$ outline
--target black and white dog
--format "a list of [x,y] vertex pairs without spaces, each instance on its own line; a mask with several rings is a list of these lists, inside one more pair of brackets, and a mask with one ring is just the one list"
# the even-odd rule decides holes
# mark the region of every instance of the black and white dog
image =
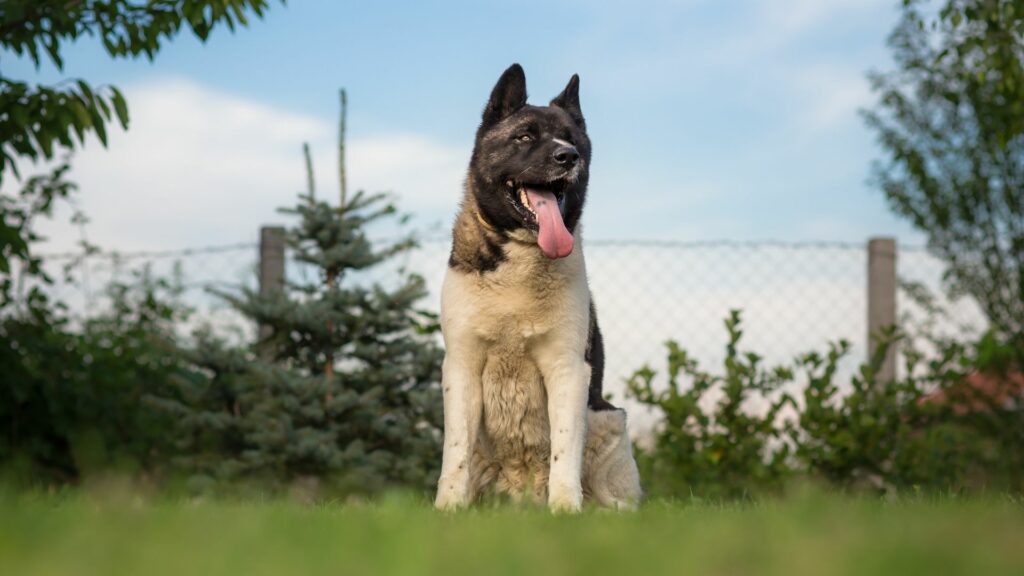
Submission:
[[587,282],[579,225],[585,199],[592,151],[579,103],[577,75],[548,106],[528,106],[524,71],[517,63],[505,71],[494,88],[478,129],[461,207],[454,226],[452,251],[442,293],[441,320],[446,350],[443,368],[444,410],[444,454],[436,501],[437,508],[450,509],[468,505],[486,489],[547,502],[552,511],[578,511],[586,497],[606,507],[633,508],[642,496],[626,426],[626,415],[602,398],[604,350]]

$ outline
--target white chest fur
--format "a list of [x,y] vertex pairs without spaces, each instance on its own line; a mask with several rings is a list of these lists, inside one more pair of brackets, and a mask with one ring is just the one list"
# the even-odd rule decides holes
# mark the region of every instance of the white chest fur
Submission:
[[496,270],[482,274],[461,272],[449,268],[442,288],[441,320],[446,342],[451,337],[472,337],[493,343],[510,339],[535,340],[554,331],[563,336],[566,332],[578,331],[585,342],[588,325],[589,294],[581,245],[565,259],[549,260],[534,246],[511,242],[506,245],[507,259]]
[[447,351],[446,368],[450,357],[463,359],[459,364],[473,363],[472,386],[479,386],[480,429],[472,460],[474,492],[487,484],[518,496],[532,489],[535,497],[542,499],[547,490],[551,440],[548,409],[549,394],[554,393],[570,402],[585,404],[585,381],[573,387],[573,393],[551,392],[543,375],[556,373],[561,358],[581,366],[588,336],[590,299],[581,245],[565,259],[549,260],[533,245],[511,242],[505,245],[507,259],[495,271],[479,274],[448,270],[442,293],[442,325]]

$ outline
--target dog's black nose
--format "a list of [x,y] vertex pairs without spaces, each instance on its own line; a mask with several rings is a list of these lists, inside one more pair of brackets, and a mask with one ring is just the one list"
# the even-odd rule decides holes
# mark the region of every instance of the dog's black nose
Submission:
[[556,163],[560,165],[569,166],[575,165],[579,158],[579,154],[576,148],[572,146],[562,146],[554,151],[553,157]]

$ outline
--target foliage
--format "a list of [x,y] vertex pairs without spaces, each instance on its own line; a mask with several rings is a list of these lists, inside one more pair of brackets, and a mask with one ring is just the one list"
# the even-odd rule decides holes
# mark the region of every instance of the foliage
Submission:
[[[68,168],[66,161],[47,174],[28,179],[17,196],[0,198],[5,225],[14,233],[0,238],[0,246],[7,269],[0,270],[0,374],[4,374],[0,394],[0,467],[22,480],[45,483],[75,481],[100,468],[155,469],[161,462],[168,424],[165,416],[140,406],[140,397],[168,384],[172,375],[184,369],[173,352],[174,328],[189,312],[179,304],[179,283],[152,277],[145,269],[128,282],[115,282],[106,288],[108,307],[93,317],[77,320],[70,317],[63,303],[52,299],[47,292],[54,280],[34,248],[42,239],[34,226],[39,217],[49,217],[56,201],[68,198],[75,186],[65,179]],[[71,281],[76,260],[64,269],[65,280]],[[84,254],[91,254],[94,249],[85,243]]]
[[864,115],[887,154],[887,160],[876,164],[873,177],[895,211],[928,235],[929,248],[948,263],[947,279],[954,292],[975,298],[1000,336],[1014,341],[1019,351],[1024,343],[1024,8],[1018,0],[946,0],[938,10],[929,10],[929,2],[905,0],[902,20],[889,39],[898,69],[890,73],[873,75],[872,82],[881,99],[877,108]]
[[[1024,491],[1024,376],[1020,369],[1021,351],[1012,337],[990,329],[979,334],[970,326],[958,326],[941,300],[920,284],[904,283],[903,291],[925,314],[917,318],[908,315],[902,320],[904,336],[900,344],[909,366],[920,363],[927,358],[932,362],[945,356],[948,373],[945,385],[935,385],[936,392],[925,399],[930,402],[941,400],[952,412],[955,421],[992,445],[988,450],[975,450],[974,457],[983,457],[990,481],[994,475],[1012,491],[1018,493]],[[949,332],[951,326],[957,330]]]
[[415,246],[411,238],[382,246],[368,240],[365,227],[396,212],[383,195],[356,194],[339,208],[318,200],[310,193],[284,212],[299,218],[285,238],[295,260],[317,272],[312,279],[289,282],[285,288],[262,293],[246,289],[218,293],[232,305],[267,333],[250,351],[231,348],[204,334],[188,358],[209,377],[181,382],[172,395],[152,398],[151,403],[172,414],[178,424],[180,463],[191,473],[194,487],[229,480],[253,480],[272,487],[325,481],[333,492],[369,492],[396,485],[428,490],[435,482],[440,460],[441,401],[439,388],[441,352],[431,333],[436,330],[436,318],[415,308],[426,292],[423,278],[399,271],[387,288],[380,284],[362,285],[354,281],[358,272],[372,270]]
[[[67,162],[62,162],[49,173],[30,177],[16,196],[0,195],[0,314],[5,315],[11,312],[17,300],[21,300],[28,314],[47,314],[47,298],[39,286],[50,282],[41,258],[32,252],[32,245],[43,239],[33,227],[38,217],[51,217],[55,201],[65,199],[75,190],[76,186],[64,178],[69,168]],[[19,285],[26,294],[17,295]]]
[[[742,334],[739,311],[732,311],[725,324],[729,336],[722,376],[701,371],[694,359],[674,341],[668,341],[667,387],[659,391],[654,390],[657,372],[646,366],[635,372],[627,382],[628,395],[645,405],[658,408],[663,419],[655,436],[653,448],[640,459],[647,489],[654,493],[720,498],[751,496],[780,488],[789,471],[787,464],[788,446],[780,444],[784,432],[776,423],[783,408],[793,403],[786,393],[775,394],[782,385],[792,380],[791,370],[781,367],[766,369],[761,366],[762,358],[756,354],[737,350]],[[754,399],[766,401],[765,411],[759,415],[749,410],[749,402]],[[691,380],[689,390],[681,391],[680,374]],[[711,402],[714,408],[708,410],[704,405]]]
[[170,384],[172,376],[185,369],[172,351],[173,328],[186,312],[176,301],[178,289],[166,280],[156,280],[143,271],[131,283],[115,283],[107,289],[111,304],[108,310],[75,326],[60,309],[47,306],[40,291],[31,304],[31,314],[10,314],[0,319],[0,373],[4,373],[4,386],[0,387],[0,421],[5,424],[0,435],[0,465],[23,480],[45,483],[74,481],[89,473],[112,468],[124,470],[153,469],[162,461],[168,439],[166,432],[170,424],[164,415],[140,406],[141,397]]
[[954,409],[964,406],[976,407],[970,410],[956,409],[956,418],[991,443],[991,465],[1002,472],[1007,488],[1016,493],[1024,492],[1024,377],[1019,370],[1021,353],[1017,343],[990,330],[970,346],[967,357],[974,381],[988,383],[980,387],[964,386],[962,381],[946,391],[947,400]]
[[[260,18],[268,6],[268,0],[154,0],[142,2],[125,0],[6,0],[0,8],[0,46],[18,56],[26,56],[38,67],[46,56],[57,69],[63,69],[62,48],[85,35],[98,37],[107,53],[114,58],[144,55],[152,60],[163,43],[186,27],[204,42],[216,26],[223,24],[231,29],[248,23],[246,13],[250,11]],[[72,132],[82,144],[86,133],[94,132],[105,145],[107,124],[114,113],[123,127],[127,127],[128,115],[126,101],[114,86],[105,94],[80,80],[66,87],[31,86],[27,83],[0,77],[0,109],[6,111],[0,118],[0,175],[8,169],[17,170],[12,161],[18,157],[51,159],[56,144],[68,148],[73,147]]]
[[[59,70],[63,69],[62,49],[83,36],[98,37],[107,53],[114,58],[144,55],[151,59],[164,43],[186,27],[204,42],[216,26],[223,24],[231,29],[248,23],[247,12],[261,17],[270,2],[263,0],[6,0],[0,4],[0,49],[28,58],[38,67],[46,58]],[[52,159],[62,149],[69,152],[77,142],[83,145],[87,134],[94,134],[106,145],[108,124],[115,118],[126,129],[129,121],[128,104],[115,86],[96,87],[82,80],[66,80],[54,86],[45,86],[9,78],[0,73],[0,183],[9,171],[17,176],[17,159]],[[0,223],[0,271],[8,267],[6,246],[21,244],[25,241],[5,217]]]
[[[707,374],[674,342],[668,342],[667,384],[658,381],[656,372],[644,366],[628,380],[628,392],[634,399],[661,412],[664,419],[654,432],[651,447],[639,454],[646,486],[654,494],[688,497],[737,498],[777,491],[798,476],[821,479],[839,488],[891,493],[915,490],[950,491],[997,489],[1020,491],[1020,466],[1024,444],[1024,402],[1019,388],[1010,399],[982,395],[967,383],[974,373],[999,380],[1000,374],[992,369],[992,358],[1006,358],[1014,352],[988,335],[970,346],[947,341],[927,357],[906,343],[904,376],[883,384],[876,377],[890,346],[903,338],[893,330],[887,331],[869,362],[861,365],[848,381],[839,379],[839,365],[850,349],[846,342],[833,343],[825,353],[812,352],[796,357],[792,367],[761,368],[758,354],[737,352],[741,334],[739,313],[734,311],[725,322],[729,335],[722,375]],[[802,385],[802,396],[791,399],[783,385],[796,381]],[[681,387],[680,374],[689,378],[688,389]]]
[[[141,395],[155,392],[182,369],[172,345],[173,328],[186,311],[177,304],[175,285],[143,274],[132,283],[110,285],[111,310],[80,322],[73,322],[62,303],[49,298],[45,289],[52,281],[33,245],[41,239],[32,226],[37,217],[50,215],[56,201],[67,199],[76,187],[65,179],[69,166],[65,160],[47,175],[28,178],[18,196],[0,195],[0,362],[3,385],[0,389],[0,464],[45,481],[77,479],[90,468],[112,464],[150,467],[158,461],[166,439],[166,417],[139,406]],[[98,37],[111,57],[153,56],[163,43],[186,27],[204,41],[217,25],[246,25],[248,12],[261,16],[269,3],[265,0],[6,0],[0,4],[0,50],[30,59],[37,68],[47,59],[59,70],[63,69],[62,49],[84,36]],[[120,92],[114,87],[95,87],[81,80],[66,80],[54,86],[37,85],[0,75],[0,182],[10,173],[18,177],[19,161],[50,160],[94,134],[105,146],[108,125],[115,117],[122,127],[128,127],[128,107]],[[90,254],[95,248],[83,244],[83,253]]]
[[876,378],[885,356],[898,339],[894,330],[887,330],[869,363],[862,364],[845,387],[836,382],[838,363],[849,350],[848,343],[833,344],[825,355],[814,352],[800,356],[797,361],[807,380],[796,425],[790,430],[797,461],[806,470],[842,487],[890,491],[911,489],[954,490],[963,488],[970,475],[986,465],[982,439],[976,432],[953,417],[950,405],[927,401],[930,394],[946,389],[966,376],[963,366],[964,350],[955,344],[942,350],[924,366],[919,366],[922,358],[909,354],[904,377],[882,383]]
[[[298,217],[299,223],[287,234],[287,245],[292,249],[295,261],[313,267],[317,272],[317,278],[309,283],[292,283],[291,287],[303,295],[303,299],[294,299],[282,291],[263,299],[249,290],[236,297],[225,293],[227,300],[261,325],[273,327],[273,331],[265,343],[278,360],[290,360],[310,373],[321,374],[332,357],[339,355],[367,363],[380,362],[382,347],[393,343],[380,340],[383,335],[398,333],[430,324],[430,316],[415,312],[414,305],[425,293],[425,284],[419,276],[401,276],[395,289],[387,290],[379,285],[368,287],[353,285],[344,289],[338,288],[345,277],[374,267],[415,247],[415,243],[410,237],[385,246],[375,246],[366,236],[365,226],[396,213],[394,205],[387,203],[384,196],[358,193],[339,209],[304,195],[297,206],[281,211]],[[393,352],[401,356],[418,348],[419,343],[409,340],[399,340]],[[394,374],[396,380],[403,380],[399,363]],[[388,381],[386,372],[377,375]]]

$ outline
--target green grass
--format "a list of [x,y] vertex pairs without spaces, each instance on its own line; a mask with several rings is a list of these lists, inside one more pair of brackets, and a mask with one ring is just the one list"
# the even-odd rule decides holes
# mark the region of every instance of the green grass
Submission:
[[670,574],[808,574],[944,574],[1024,574],[1024,504],[1010,499],[915,499],[893,502],[814,495],[756,504],[734,505],[652,502],[633,515],[591,510],[579,516],[553,516],[542,510],[494,505],[456,514],[439,514],[421,500],[393,496],[370,504],[333,504],[306,506],[286,501],[248,502],[149,499],[106,491],[101,495],[87,491],[64,496],[0,495],[0,574],[14,576],[62,574],[129,575],[237,574],[242,575],[369,574],[610,574],[633,575]]

